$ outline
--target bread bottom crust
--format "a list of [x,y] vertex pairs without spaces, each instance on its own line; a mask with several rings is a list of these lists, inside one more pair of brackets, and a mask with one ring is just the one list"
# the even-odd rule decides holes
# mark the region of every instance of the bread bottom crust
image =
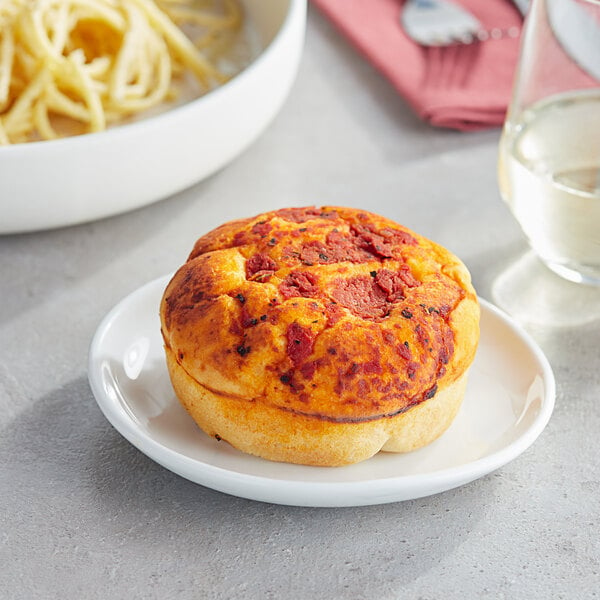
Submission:
[[257,399],[243,399],[222,394],[209,389],[197,382],[178,364],[172,351],[166,347],[167,364],[172,384],[181,403],[200,428],[208,435],[225,441],[241,451],[273,461],[318,466],[338,466],[356,463],[371,457],[380,451],[400,453],[412,451],[432,442],[445,432],[457,414],[463,399],[467,382],[467,372],[445,388],[438,389],[435,396],[393,417],[383,417],[363,422],[340,423],[287,411]]

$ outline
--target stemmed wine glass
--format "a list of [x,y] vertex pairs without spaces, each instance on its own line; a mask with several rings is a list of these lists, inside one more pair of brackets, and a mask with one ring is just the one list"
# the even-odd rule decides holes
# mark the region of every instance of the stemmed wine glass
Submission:
[[501,139],[499,153],[499,185],[501,194],[527,237],[532,249],[551,270],[569,281],[600,286],[600,0],[533,0],[525,23],[513,93]]

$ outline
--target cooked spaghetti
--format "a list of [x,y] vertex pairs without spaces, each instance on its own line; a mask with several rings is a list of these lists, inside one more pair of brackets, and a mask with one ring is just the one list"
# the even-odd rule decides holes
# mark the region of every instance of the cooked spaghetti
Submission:
[[1,0],[0,5],[0,145],[52,139],[69,135],[101,131],[109,125],[173,99],[177,93],[176,84],[191,73],[200,86],[199,94],[226,81],[229,75],[219,64],[219,60],[241,28],[242,14],[237,0]]

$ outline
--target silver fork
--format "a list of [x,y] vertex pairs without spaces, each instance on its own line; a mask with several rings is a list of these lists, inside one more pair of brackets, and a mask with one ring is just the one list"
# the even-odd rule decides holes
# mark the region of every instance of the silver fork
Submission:
[[499,39],[503,37],[518,37],[521,29],[514,27],[506,30],[498,28],[486,30],[478,19],[466,9],[448,0],[407,0],[401,13],[401,22],[406,33],[419,44],[425,46],[448,46],[454,44],[468,44],[489,39]]

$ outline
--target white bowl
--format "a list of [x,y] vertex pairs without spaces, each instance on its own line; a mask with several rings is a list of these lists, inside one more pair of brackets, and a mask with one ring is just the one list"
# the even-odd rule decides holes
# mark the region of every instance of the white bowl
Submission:
[[75,224],[125,212],[164,198],[197,182],[218,170],[239,154],[259,136],[282,106],[295,77],[303,48],[306,17],[306,0],[243,0],[249,17],[265,48],[250,65],[226,84],[195,100],[161,114],[101,132],[57,140],[19,144],[0,148],[0,233],[24,232]]

